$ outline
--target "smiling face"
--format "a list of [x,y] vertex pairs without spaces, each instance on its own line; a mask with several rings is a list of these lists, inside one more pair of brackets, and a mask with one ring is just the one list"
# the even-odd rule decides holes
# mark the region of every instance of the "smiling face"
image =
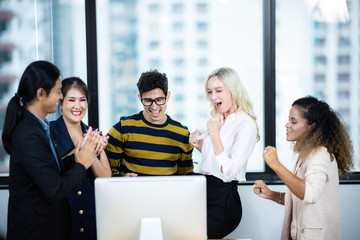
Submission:
[[153,101],[151,105],[149,106],[144,106],[143,117],[149,122],[155,124],[162,124],[166,122],[167,118],[165,114],[167,107],[167,102],[170,98],[170,94],[169,90],[167,96],[165,96],[164,92],[159,88],[155,88],[155,89],[145,92],[140,97],[140,93],[138,96],[141,102],[141,99],[149,99],[153,100],[158,98],[165,97],[167,98],[165,104],[161,105],[160,106]]
[[215,108],[217,108],[219,112],[224,114],[225,118],[226,117],[237,110],[233,103],[232,99],[232,95],[230,91],[225,87],[222,80],[217,76],[213,76],[208,80],[207,85],[207,91],[208,97],[212,103],[213,103]]
[[78,89],[78,88],[73,87],[68,90],[68,91],[64,97],[61,108],[62,108],[64,121],[66,121],[70,123],[79,123],[84,117],[86,113],[87,109],[87,100],[85,94]]
[[303,116],[303,110],[301,107],[294,105],[291,109],[289,115],[289,119],[285,126],[286,128],[286,140],[289,141],[297,141],[308,131],[309,131],[310,127],[307,122],[307,121]]

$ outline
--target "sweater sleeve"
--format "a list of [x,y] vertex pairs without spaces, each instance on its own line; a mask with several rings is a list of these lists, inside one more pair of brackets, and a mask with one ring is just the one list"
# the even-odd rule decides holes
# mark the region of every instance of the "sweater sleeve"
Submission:
[[121,121],[120,121],[111,128],[108,133],[109,138],[108,143],[105,150],[112,170],[112,175],[115,176],[119,176],[120,174],[120,166],[121,160],[123,156],[124,151],[123,148],[122,136],[121,131]]

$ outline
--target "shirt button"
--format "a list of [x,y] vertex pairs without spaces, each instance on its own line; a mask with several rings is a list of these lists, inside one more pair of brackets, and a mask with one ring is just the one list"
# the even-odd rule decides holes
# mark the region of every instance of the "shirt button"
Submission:
[[83,194],[81,193],[83,192],[79,191],[76,193],[80,196]]
[[80,232],[84,232],[84,228],[80,228],[79,230]]
[[79,210],[79,213],[80,215],[83,214],[83,210]]

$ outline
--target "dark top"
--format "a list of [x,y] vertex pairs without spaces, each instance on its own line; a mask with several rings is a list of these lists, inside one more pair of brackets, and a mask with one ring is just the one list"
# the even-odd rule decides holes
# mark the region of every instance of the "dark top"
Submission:
[[[68,196],[69,203],[70,203],[72,222],[72,231],[69,239],[86,240],[96,239],[96,230],[95,209],[94,176],[90,167],[86,172],[86,178],[84,178],[82,184]],[[50,133],[56,144],[61,159],[74,149],[75,147],[68,132],[62,115],[55,121],[50,122]],[[75,158],[73,154],[63,159],[62,161],[67,169],[71,168],[75,163]],[[83,134],[88,127],[82,122],[81,122]]]
[[12,152],[10,158],[9,189],[8,221],[7,232],[7,240],[13,240],[24,239],[31,240],[66,239],[70,231],[71,221],[68,201],[67,197],[76,187],[80,185],[85,175],[86,170],[84,166],[77,163],[70,170],[66,170],[60,160],[60,171],[50,145],[49,139],[46,134],[44,129],[39,121],[33,114],[24,109],[22,118],[15,129],[12,136]]

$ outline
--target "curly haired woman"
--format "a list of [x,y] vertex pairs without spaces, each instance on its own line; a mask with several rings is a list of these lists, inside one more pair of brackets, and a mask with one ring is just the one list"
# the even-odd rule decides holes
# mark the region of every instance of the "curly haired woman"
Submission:
[[311,96],[297,99],[292,105],[286,126],[286,140],[295,142],[294,150],[299,156],[292,173],[284,167],[278,159],[275,147],[267,146],[262,157],[286,185],[288,189],[285,193],[271,191],[262,180],[256,180],[254,186],[254,192],[261,197],[285,205],[285,213],[281,239],[342,239],[341,221],[338,192],[339,186],[339,174],[347,176],[353,166],[353,148],[346,127],[335,112],[330,108],[328,104]]

